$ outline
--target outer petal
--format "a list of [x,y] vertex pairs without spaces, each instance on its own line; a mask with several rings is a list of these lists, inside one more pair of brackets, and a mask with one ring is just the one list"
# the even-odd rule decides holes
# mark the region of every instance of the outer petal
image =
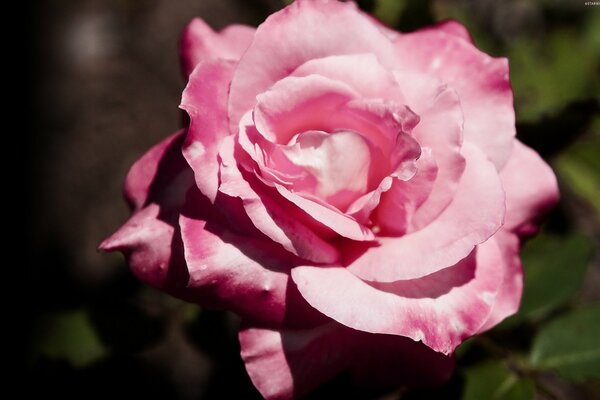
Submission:
[[241,349],[241,355],[246,365],[247,372],[255,386],[266,400],[275,400],[292,399],[303,395],[337,375],[349,362],[351,356],[341,343],[343,339],[336,335],[335,322],[309,330],[291,331],[280,331],[255,328],[246,328],[241,330],[239,334]]
[[331,318],[349,327],[366,332],[398,335],[421,341],[435,351],[450,354],[463,340],[477,332],[489,315],[495,296],[503,277],[501,256],[495,243],[489,241],[477,247],[476,252],[452,267],[419,279],[386,283],[368,283],[353,275],[348,269],[341,267],[324,268],[303,266],[292,269],[292,277],[305,299],[314,307]]
[[178,214],[185,198],[185,192],[194,185],[191,172],[181,154],[181,147],[185,133],[181,131],[166,139],[151,149],[132,166],[127,176],[125,184],[125,195],[134,208],[134,214],[120,229],[100,244],[99,248],[106,251],[120,251],[124,253],[133,272],[139,279],[150,285],[166,291],[178,297],[190,299],[194,296],[186,288],[188,277],[183,256],[183,249],[177,223]]
[[196,65],[200,62],[218,58],[238,61],[250,44],[254,35],[255,29],[249,26],[241,25],[230,25],[220,32],[216,34],[201,18],[195,18],[186,26],[183,32],[179,48],[183,73],[186,77],[190,75]]
[[478,332],[483,332],[492,328],[507,317],[517,312],[520,304],[523,288],[523,272],[519,254],[520,248],[520,242],[517,236],[502,229],[490,240],[495,241],[499,247],[502,255],[502,262],[504,270],[504,277],[499,291],[497,295],[491,312],[487,320]]
[[500,174],[506,193],[506,199],[507,209],[505,225],[505,230],[511,230],[521,235],[529,235],[535,232],[540,218],[558,202],[559,192],[556,178],[552,170],[540,157],[536,152],[516,139],[511,156]]
[[348,267],[354,274],[368,281],[389,282],[422,277],[453,265],[468,255],[476,245],[482,243],[494,234],[503,223],[505,208],[504,192],[496,169],[480,150],[466,142],[463,147],[467,165],[452,202],[437,219],[422,229],[398,238],[380,238],[378,247],[373,247],[353,261]]
[[193,170],[198,188],[214,203],[217,192],[219,164],[217,158],[221,140],[229,134],[227,111],[227,102],[229,86],[235,65],[233,62],[221,60],[212,60],[200,64],[193,72],[183,93],[180,107],[187,112],[190,118],[190,125],[183,149],[183,154]]
[[179,220],[186,262],[189,273],[188,289],[196,293],[195,301],[205,306],[224,308],[237,313],[251,322],[269,326],[307,327],[323,321],[324,317],[305,302],[289,278],[289,269],[299,261],[279,246],[267,239],[237,235],[223,224],[223,220],[217,220],[213,206],[200,194],[194,190],[189,193],[187,201]]
[[[179,196],[173,196],[170,201],[168,196],[163,196],[166,187],[178,176],[186,170],[187,166],[180,153],[182,141],[185,136],[185,130],[180,130],[153,147],[134,163],[127,174],[123,189],[125,199],[133,210],[137,211],[151,202],[167,202],[172,207],[182,205],[187,187],[183,189]],[[172,200],[176,200],[175,205]]]
[[[240,61],[232,83],[229,112],[232,131],[236,131],[238,121],[254,105],[256,95],[264,91],[308,60],[334,55],[364,53],[374,53],[384,65],[391,66],[394,55],[390,41],[385,35],[370,19],[358,10],[355,4],[324,0],[300,0],[270,16],[257,30],[252,43]],[[275,38],[285,38],[285,40],[272,40]]]
[[[120,251],[126,256],[129,267],[137,278],[149,285],[168,292],[178,297],[186,297],[185,289],[187,278],[178,229],[172,225],[172,221],[167,222],[160,218],[161,209],[158,204],[153,203],[133,214],[128,221],[113,234],[102,242],[98,248],[105,251]],[[176,274],[179,282],[171,282],[175,286],[169,287],[170,281],[169,274]]]
[[490,240],[495,240],[498,244],[503,255],[505,274],[502,286],[496,300],[490,317],[482,327],[481,332],[490,329],[507,317],[518,311],[523,289],[523,273],[519,254],[520,248],[520,236],[528,236],[536,232],[539,218],[557,203],[559,194],[556,179],[550,167],[541,159],[537,153],[520,142],[515,140],[515,145],[509,160],[500,174],[506,193],[507,212],[505,226]]
[[453,367],[453,360],[433,351],[422,345],[404,337],[370,334],[348,328],[333,322],[312,329],[275,331],[257,328],[243,328],[239,335],[243,358],[246,364],[246,368],[254,384],[266,399],[291,399],[305,394],[343,371],[349,371],[355,383],[384,386],[416,385],[441,381],[447,379]]
[[477,145],[483,150],[499,169],[504,165],[510,153],[515,134],[515,118],[513,104],[513,96],[509,81],[507,60],[503,58],[495,59],[481,52],[468,42],[453,34],[431,29],[398,36],[394,43],[399,57],[399,70],[412,71],[434,76],[457,91],[460,99],[464,114],[464,131],[465,139]]

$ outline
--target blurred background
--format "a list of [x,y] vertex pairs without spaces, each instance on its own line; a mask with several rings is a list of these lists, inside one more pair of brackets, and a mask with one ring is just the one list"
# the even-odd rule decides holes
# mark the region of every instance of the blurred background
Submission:
[[[227,313],[202,309],[180,302],[140,284],[129,274],[121,255],[96,253],[96,245],[128,218],[128,211],[120,194],[127,168],[149,147],[180,127],[181,115],[177,107],[184,84],[179,69],[177,47],[180,33],[187,22],[198,15],[218,30],[231,23],[259,24],[269,14],[286,5],[284,0],[39,0],[31,10],[32,37],[33,153],[29,183],[31,251],[27,254],[28,280],[31,284],[28,367],[30,395],[97,398],[118,394],[173,399],[260,399],[245,373],[235,334],[237,319]],[[544,226],[542,234],[526,244],[523,254],[527,282],[521,312],[484,336],[466,342],[457,352],[458,368],[450,382],[441,388],[413,391],[372,392],[348,388],[341,379],[331,382],[308,398],[387,399],[600,399],[600,104],[600,6],[587,5],[585,0],[373,0],[359,2],[360,6],[395,28],[406,32],[449,17],[467,25],[478,47],[493,55],[509,57],[517,111],[518,137],[541,153],[555,167],[563,198]]]

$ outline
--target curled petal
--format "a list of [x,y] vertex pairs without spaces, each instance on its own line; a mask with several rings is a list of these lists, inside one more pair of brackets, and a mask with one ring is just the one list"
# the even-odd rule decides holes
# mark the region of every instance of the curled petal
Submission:
[[372,231],[352,217],[344,214],[337,210],[321,203],[295,194],[280,185],[275,185],[276,189],[280,193],[282,197],[288,200],[306,213],[308,217],[312,219],[342,236],[353,240],[362,241],[374,240],[374,236]]
[[[179,234],[176,228],[170,223],[165,221],[159,217],[161,212],[159,204],[151,204],[146,207],[134,213],[127,222],[108,238],[101,243],[99,249],[106,251],[120,251],[126,256],[129,267],[136,277],[145,283],[156,288],[168,291],[178,297],[186,297],[185,288],[187,279]],[[181,279],[177,282],[171,278],[172,285],[169,285],[169,274],[176,274]]]
[[478,331],[488,317],[503,276],[500,251],[494,242],[486,242],[478,247],[472,254],[452,267],[418,279],[387,283],[365,282],[343,267],[326,267],[300,266],[292,269],[292,277],[304,298],[315,308],[341,324],[361,331],[404,336],[423,343],[435,351],[450,354],[464,340]]
[[190,118],[190,124],[183,148],[183,153],[187,161],[193,170],[196,183],[201,192],[213,202],[217,194],[219,163],[217,158],[220,144],[222,139],[229,135],[227,119],[227,102],[229,86],[235,65],[233,62],[221,60],[213,60],[200,64],[191,75],[183,93],[180,107],[187,112]]
[[416,165],[417,171],[415,175],[412,179],[405,181],[398,179],[394,179],[390,189],[384,193],[372,219],[374,223],[381,231],[381,235],[397,236],[405,234],[412,222],[415,214],[426,200],[430,197],[435,182],[438,174],[438,167],[430,149],[424,148]]
[[464,115],[464,139],[478,146],[493,162],[499,171],[509,157],[515,134],[515,119],[512,90],[509,82],[508,61],[504,58],[493,58],[480,51],[467,41],[453,34],[448,34],[441,30],[429,29],[399,36],[394,40],[395,49],[398,55],[398,70],[403,71],[410,71],[432,76],[456,90],[460,99]]
[[256,228],[277,243],[281,244],[285,249],[298,256],[305,259],[325,263],[334,262],[340,257],[337,249],[319,236],[309,227],[305,225],[295,213],[285,209],[277,200],[277,194],[267,190],[262,183],[257,181],[255,177],[248,176],[249,181],[243,176],[237,163],[242,157],[234,157],[234,144],[233,137],[224,138],[221,148],[220,156],[222,160],[220,170],[221,184],[218,191],[228,196],[240,198],[246,213]]
[[166,188],[181,175],[188,176],[186,161],[181,156],[181,147],[186,131],[181,129],[153,147],[134,163],[127,174],[123,188],[124,198],[135,212],[153,201],[166,205],[171,209],[182,205],[188,188],[183,185],[176,186],[181,189],[175,195]]
[[193,301],[194,295],[187,287],[188,274],[183,256],[183,248],[177,222],[178,214],[185,200],[185,194],[194,184],[189,168],[181,154],[181,147],[186,131],[181,131],[164,140],[150,150],[131,167],[126,179],[124,190],[127,199],[134,209],[134,213],[127,222],[112,235],[101,243],[99,249],[106,251],[121,251],[126,256],[130,269],[141,281],[179,297]]
[[363,54],[355,54],[335,55],[309,60],[294,70],[291,76],[303,77],[313,75],[317,75],[348,84],[364,99],[381,99],[395,102],[399,104],[407,104],[401,89],[390,70],[385,68],[371,52]]
[[179,49],[183,74],[186,78],[191,74],[197,64],[201,62],[213,59],[224,59],[238,61],[253,39],[255,29],[249,26],[241,25],[231,25],[216,34],[202,19],[195,18],[184,29],[181,40]]
[[465,168],[465,160],[461,152],[463,140],[463,114],[459,97],[454,90],[436,80],[426,76],[403,71],[395,74],[396,78],[401,86],[406,90],[409,103],[414,111],[420,116],[420,123],[412,130],[412,134],[422,147],[428,147],[431,151],[431,155],[438,167],[438,171],[429,195],[414,212],[410,220],[407,220],[405,230],[411,232],[421,229],[438,217],[452,201]]
[[259,132],[274,143],[288,144],[295,134],[311,130],[329,130],[329,116],[347,102],[359,96],[348,84],[315,75],[305,77],[289,77],[278,82],[268,91],[257,96],[257,104],[253,114],[254,123]]
[[467,160],[466,168],[451,204],[431,223],[422,229],[400,237],[383,237],[379,239],[379,245],[371,248],[361,255],[348,266],[353,273],[368,281],[389,282],[422,277],[453,265],[468,255],[476,245],[482,243],[494,234],[503,223],[505,210],[504,192],[496,169],[480,150],[466,142],[463,147],[463,154]]

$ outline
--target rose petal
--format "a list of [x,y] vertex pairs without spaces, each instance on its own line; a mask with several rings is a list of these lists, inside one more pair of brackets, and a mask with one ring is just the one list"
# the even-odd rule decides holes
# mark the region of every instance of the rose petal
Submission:
[[[185,297],[185,283],[187,279],[182,255],[179,235],[172,223],[167,222],[160,218],[161,210],[159,204],[151,204],[135,212],[123,226],[100,244],[99,249],[106,251],[120,251],[125,255],[129,267],[136,277],[147,284],[154,287],[171,292],[174,296]],[[176,270],[181,279],[179,288],[168,288],[167,285],[169,273],[173,274]]]
[[303,266],[292,268],[292,277],[305,299],[315,308],[331,318],[349,327],[367,332],[400,335],[422,342],[435,351],[449,354],[465,339],[478,331],[489,315],[495,296],[503,277],[500,252],[493,241],[478,246],[476,251],[454,266],[419,279],[386,283],[366,283],[342,267],[323,267]]
[[288,399],[300,397],[342,372],[349,371],[355,383],[382,386],[418,385],[443,381],[449,377],[454,365],[453,359],[434,352],[423,345],[403,337],[388,335],[375,335],[354,330],[333,322],[312,329],[300,330],[272,330],[250,327],[243,328],[240,333],[241,354],[250,377],[265,399]]
[[[389,104],[360,101],[344,104],[355,94],[327,79],[311,75],[304,78],[287,78],[281,81],[265,96],[261,96],[253,116],[260,131],[269,132],[264,136],[257,133],[246,113],[240,124],[239,143],[260,167],[262,179],[267,185],[275,187],[280,194],[304,211],[312,219],[344,237],[356,240],[373,240],[373,233],[364,226],[372,209],[376,207],[381,192],[390,188],[386,175],[408,180],[415,172],[415,160],[420,156],[419,144],[407,134],[418,121],[418,117],[404,107],[399,108]],[[290,104],[282,88],[291,90],[296,94]],[[314,127],[334,131],[330,134],[317,131],[303,131]],[[287,145],[273,144],[264,137],[270,137],[279,142],[291,142]],[[351,131],[343,131],[345,127],[356,128],[361,134]],[[318,111],[307,112],[307,103]],[[287,115],[308,116],[295,120]],[[322,94],[332,95],[338,93],[338,97],[326,97]],[[350,152],[353,156],[352,160],[345,156]],[[247,165],[247,170],[253,170],[252,165]],[[290,141],[290,135],[301,132],[295,135]],[[383,156],[382,151],[391,154]]]
[[[419,145],[409,134],[419,121],[419,117],[407,107],[379,99],[353,99],[358,95],[347,86],[325,78],[312,75],[304,78],[286,78],[279,82],[268,92],[258,97],[258,103],[253,114],[254,128],[246,113],[240,123],[240,145],[261,165],[266,164],[261,160],[263,153],[267,153],[266,159],[278,159],[273,154],[274,150],[287,151],[289,145],[291,150],[297,150],[298,146],[294,147],[303,132],[320,131],[332,134],[342,131],[351,131],[360,134],[369,145],[373,144],[382,153],[382,157],[374,157],[378,164],[383,164],[389,159],[389,164],[386,169],[400,169],[403,163],[409,160],[413,163],[420,153]],[[274,166],[275,170],[285,169],[285,163],[281,166]],[[252,134],[255,128],[261,135]],[[278,146],[265,141],[276,142]]]
[[223,308],[237,313],[249,321],[266,326],[306,327],[321,323],[324,317],[305,302],[289,279],[289,269],[299,261],[275,243],[258,237],[249,237],[236,234],[215,217],[215,210],[197,191],[191,191],[179,219],[186,263],[189,273],[188,289],[196,293],[194,301],[205,306]]
[[315,75],[304,77],[288,77],[278,82],[268,91],[257,96],[257,104],[253,113],[253,119],[259,132],[273,143],[288,144],[294,135],[311,130],[327,130],[330,115],[350,100],[355,99],[358,95],[348,84]]
[[350,357],[350,352],[344,352],[343,337],[338,336],[333,322],[310,330],[290,331],[281,331],[244,327],[239,334],[241,349],[241,356],[246,365],[246,369],[254,385],[266,400],[277,400],[297,398],[337,375],[348,362]]
[[412,108],[420,117],[420,123],[413,129],[412,134],[422,147],[430,148],[438,168],[438,172],[429,196],[414,213],[411,219],[406,221],[407,225],[404,229],[409,233],[423,228],[440,215],[452,201],[465,168],[465,159],[460,153],[463,141],[463,116],[459,98],[455,91],[432,78],[418,74],[403,72],[397,72],[395,76],[401,86],[407,93],[407,99]]
[[502,286],[496,299],[491,315],[479,331],[483,332],[490,329],[507,317],[518,311],[523,289],[523,273],[519,254],[520,246],[520,236],[529,236],[537,231],[539,220],[541,216],[557,203],[559,194],[555,175],[547,164],[541,159],[537,153],[520,142],[516,139],[511,156],[501,172],[500,176],[506,192],[506,199],[507,211],[505,224],[501,230],[495,234],[493,238],[500,246],[504,261],[505,275]]
[[360,54],[337,55],[309,60],[294,70],[291,76],[304,77],[312,75],[316,75],[324,77],[344,83],[352,87],[362,98],[369,99],[382,99],[392,101],[402,105],[407,103],[398,84],[390,70],[383,67],[374,54],[370,53]]
[[348,267],[354,274],[368,281],[389,282],[400,280],[420,278],[453,265],[468,255],[476,245],[482,243],[494,234],[503,223],[505,208],[504,192],[496,169],[479,149],[465,142],[463,148],[463,154],[467,161],[464,173],[452,202],[437,219],[422,229],[401,237],[379,238],[379,247],[373,247],[357,258]]
[[134,213],[122,227],[100,244],[99,249],[106,251],[122,251],[126,257],[130,268],[141,281],[185,299],[193,299],[193,294],[186,289],[188,277],[183,256],[183,249],[177,223],[178,213],[184,202],[186,191],[194,185],[192,175],[181,153],[181,147],[186,131],[179,131],[152,148],[131,167],[126,179],[124,190],[127,199],[134,209]]
[[[515,134],[515,117],[513,105],[513,96],[509,81],[508,64],[506,58],[493,58],[475,48],[472,44],[453,34],[448,34],[440,30],[425,30],[398,36],[394,43],[399,58],[398,69],[402,71],[411,71],[433,76],[457,91],[464,114],[464,138],[481,148],[494,163],[499,171],[504,164],[510,153]],[[404,93],[410,92],[403,88]]]
[[407,181],[397,179],[393,179],[391,188],[383,193],[381,199],[372,219],[375,225],[379,227],[381,235],[385,235],[398,236],[406,233],[407,229],[412,223],[415,213],[430,196],[438,173],[438,167],[430,149],[424,148],[416,165],[417,171],[414,177]]
[[226,111],[229,85],[235,65],[232,61],[214,60],[201,63],[193,72],[183,93],[180,108],[186,111],[190,118],[190,124],[183,148],[183,153],[187,161],[193,170],[197,186],[213,203],[217,194],[219,164],[217,159],[219,147],[221,140],[229,135]]
[[187,77],[191,74],[197,64],[203,61],[207,61],[213,59],[224,59],[237,61],[249,46],[254,36],[255,29],[249,26],[241,25],[230,25],[220,32],[216,33],[200,18],[195,18],[184,29],[181,40],[179,49],[181,60],[181,64],[184,76]]
[[541,217],[551,209],[559,201],[559,191],[555,175],[551,169],[536,152],[516,139],[510,158],[500,174],[506,194],[507,211],[505,225],[505,230],[511,230],[521,235],[530,235],[536,231]]
[[[413,163],[420,155],[420,146],[411,135],[412,131],[421,119],[410,108],[393,102],[380,99],[357,99],[349,102],[334,113],[330,115],[329,121],[331,125],[329,131],[340,129],[352,130],[361,134],[378,147],[389,161],[394,171],[404,162],[409,160]],[[409,179],[414,174],[413,170],[405,179]]]
[[[328,182],[321,178],[329,172],[328,168],[309,169],[310,165],[303,165],[300,154],[292,154],[288,156],[290,152],[289,146],[279,146],[267,141],[251,126],[247,126],[240,129],[239,140],[241,147],[254,157],[255,165],[251,162],[241,162],[246,170],[255,175],[256,180],[262,182],[266,187],[275,188],[281,197],[292,203],[288,205],[288,211],[297,210],[294,215],[309,226],[316,229],[323,236],[329,237],[337,234],[356,240],[373,240],[373,233],[353,217],[345,214],[327,202],[319,193]],[[331,140],[330,134],[316,132],[306,132],[298,136],[298,140],[303,143],[305,138],[310,140],[312,136],[318,135]],[[319,157],[305,157],[308,164],[319,161],[326,165],[334,159],[328,155]],[[342,185],[343,194],[352,195]],[[316,150],[309,146],[306,152],[310,153]],[[254,168],[260,168],[260,173],[254,174]],[[343,164],[341,168],[342,174],[347,173]],[[297,147],[299,143],[290,146]],[[341,159],[342,164],[347,160]],[[337,193],[333,193],[334,200]],[[247,119],[246,115],[243,120]]]
[[[253,107],[256,95],[265,91],[275,83],[289,74],[308,60],[335,55],[365,53],[374,53],[383,65],[391,66],[394,55],[390,41],[367,16],[358,11],[355,4],[323,0],[298,0],[278,13],[273,14],[257,29],[252,43],[240,61],[232,82],[229,113],[232,132],[237,130],[237,123],[246,112]],[[285,40],[272,40],[275,38],[285,38]]]
[[341,213],[339,210],[333,209],[317,202],[295,194],[280,185],[275,184],[275,187],[281,196],[295,205],[305,212],[311,218],[340,235],[347,238],[358,241],[369,241],[375,239],[372,231],[352,217]]
[[[188,169],[185,161],[181,156],[181,144],[185,136],[186,130],[180,130],[154,146],[132,165],[126,177],[123,189],[124,196],[127,202],[134,211],[142,208],[151,202],[174,203],[168,196],[163,196],[164,188],[170,184],[183,170]],[[185,187],[178,197],[172,198],[177,204],[183,204],[186,189]]]
[[232,136],[223,139],[220,154],[222,161],[220,169],[221,184],[218,190],[223,194],[241,199],[244,209],[256,228],[277,243],[281,244],[285,249],[305,259],[325,263],[335,262],[339,257],[338,250],[320,237],[289,210],[283,208],[277,200],[278,194],[272,190],[267,191],[263,184],[255,179],[253,183],[247,181],[242,174],[236,162],[241,156],[234,157],[234,142]]
[[[303,169],[311,179],[304,185],[305,180],[295,182],[292,186],[295,192],[306,193],[317,197],[340,210],[346,210],[353,201],[364,193],[373,189],[385,176],[390,166],[381,165],[382,153],[361,135],[352,131],[341,131],[330,134],[318,131],[309,131],[300,134],[295,144],[291,146],[280,147],[276,150],[280,153],[295,166]],[[352,154],[352,158],[348,158],[348,154]]]
[[507,232],[502,229],[490,239],[495,241],[499,247],[502,255],[502,263],[504,270],[504,277],[502,283],[495,300],[491,313],[483,326],[479,329],[479,333],[489,330],[495,326],[507,317],[517,312],[520,304],[523,288],[523,272],[519,255],[520,245],[519,239],[516,235]]
[[454,20],[446,20],[438,23],[430,27],[427,27],[420,30],[421,31],[427,30],[428,31],[441,31],[448,35],[452,35],[456,37],[466,41],[472,44],[474,43],[471,36],[468,31],[468,30],[463,24],[458,21]]

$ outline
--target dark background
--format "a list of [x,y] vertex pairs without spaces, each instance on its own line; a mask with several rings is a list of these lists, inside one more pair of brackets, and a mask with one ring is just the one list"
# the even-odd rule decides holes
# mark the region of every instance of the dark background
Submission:
[[[31,286],[28,368],[31,395],[95,398],[129,394],[137,396],[187,399],[260,398],[244,373],[235,334],[237,319],[231,315],[188,305],[141,285],[130,276],[120,255],[97,253],[96,246],[129,216],[120,192],[126,170],[146,149],[180,127],[181,114],[177,107],[184,84],[179,68],[177,48],[180,32],[190,19],[199,15],[217,30],[231,23],[259,24],[267,15],[283,6],[283,0],[44,0],[31,7],[31,104],[32,151],[28,183],[31,251],[27,252],[28,280]],[[578,270],[573,288],[549,309],[539,309],[547,294],[531,293],[527,312],[514,323],[487,335],[499,351],[511,355],[525,354],[539,328],[546,322],[599,301],[600,272],[597,251],[600,235],[600,127],[598,95],[600,91],[600,7],[586,6],[584,1],[417,1],[360,1],[361,6],[404,32],[451,16],[468,25],[478,46],[491,54],[509,56],[518,116],[518,136],[539,151],[556,168],[563,198],[544,229],[544,235],[527,249],[525,270],[531,264],[534,277],[540,264],[560,259],[555,271]],[[437,392],[385,393],[348,389],[341,378],[315,394],[313,398],[468,398],[469,367],[499,356],[486,351],[485,339],[460,355],[457,376]],[[592,398],[599,387],[594,377],[567,379],[555,371],[529,374],[518,372],[516,376],[532,381],[538,399]],[[553,284],[541,282],[542,291]]]

